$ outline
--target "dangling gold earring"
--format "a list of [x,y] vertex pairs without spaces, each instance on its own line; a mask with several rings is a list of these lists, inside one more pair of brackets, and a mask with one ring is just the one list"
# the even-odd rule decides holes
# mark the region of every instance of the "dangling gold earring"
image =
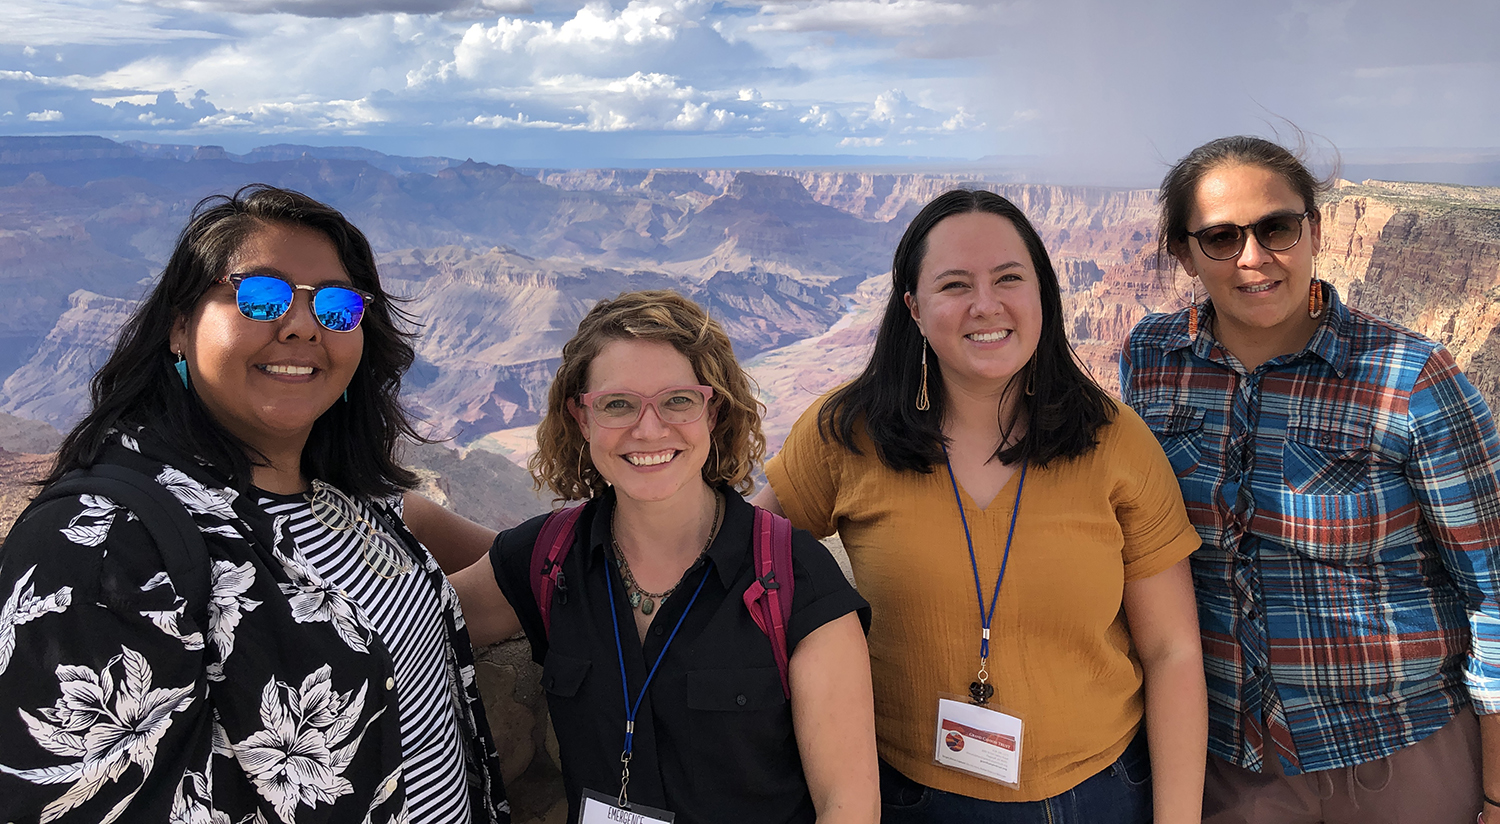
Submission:
[[577,475],[580,486],[587,487],[584,477],[584,466],[583,468],[584,455],[588,448],[588,441],[586,440],[581,444],[578,459],[578,468]]
[[1199,327],[1199,312],[1195,293],[1196,280],[1190,276],[1190,297],[1188,317],[1188,334],[1191,339],[1196,339]]
[[1035,352],[1028,363],[1028,378],[1025,390],[1025,396],[1034,396],[1034,379],[1036,368],[1036,355]]
[[712,433],[710,433],[711,448],[710,463],[711,468],[708,474],[712,478],[718,479],[722,474],[719,467],[716,439],[712,438]]
[[1323,312],[1324,308],[1324,299],[1321,281],[1316,278],[1315,272],[1314,277],[1310,283],[1308,309],[1309,318],[1315,319],[1319,318]]
[[923,412],[930,410],[930,402],[927,383],[927,341],[924,334],[922,338],[921,373],[921,381],[915,404],[916,409]]

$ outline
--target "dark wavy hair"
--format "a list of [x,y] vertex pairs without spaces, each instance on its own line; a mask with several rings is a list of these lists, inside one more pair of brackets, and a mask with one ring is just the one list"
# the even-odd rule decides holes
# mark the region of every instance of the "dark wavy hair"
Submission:
[[713,449],[701,472],[706,483],[712,486],[726,484],[745,494],[754,487],[753,471],[765,456],[766,444],[762,428],[762,404],[758,401],[750,378],[737,361],[728,334],[697,303],[671,290],[648,290],[623,293],[613,299],[598,301],[580,323],[576,334],[563,346],[561,362],[550,388],[547,411],[536,431],[537,449],[528,464],[538,490],[547,485],[560,500],[580,500],[601,495],[609,486],[589,458],[585,440],[569,408],[585,392],[590,364],[610,342],[618,340],[647,340],[668,343],[690,361],[698,380],[714,389],[715,424],[711,433]]
[[369,497],[387,496],[418,485],[416,475],[397,462],[394,453],[399,439],[427,440],[416,433],[399,399],[401,378],[413,361],[414,321],[381,288],[371,247],[364,235],[337,210],[298,192],[255,183],[228,195],[215,195],[198,202],[155,286],[120,331],[113,353],[91,381],[92,411],[65,437],[51,472],[41,483],[53,483],[70,470],[95,464],[112,430],[144,426],[167,435],[180,454],[204,460],[242,492],[250,486],[252,466],[265,464],[266,459],[215,420],[192,389],[184,387],[175,370],[168,336],[177,320],[191,314],[243,244],[260,229],[274,223],[318,231],[331,242],[354,287],[374,295],[360,323],[365,335],[361,360],[347,388],[347,402],[336,402],[316,420],[300,459],[304,476],[321,479],[351,494]]
[[[1028,422],[1027,432],[1011,445],[996,449],[995,458],[1007,464],[1024,459],[1038,466],[1085,454],[1098,444],[1097,430],[1111,419],[1115,408],[1108,396],[1078,364],[1066,337],[1058,278],[1039,235],[1021,210],[1003,196],[986,191],[961,189],[946,192],[928,203],[912,220],[895,250],[892,267],[893,285],[870,360],[860,377],[834,392],[819,414],[819,434],[858,454],[854,430],[861,421],[882,462],[892,469],[928,472],[945,461],[942,425],[946,403],[942,367],[935,357],[928,357],[929,411],[918,411],[914,405],[921,379],[922,336],[906,305],[905,296],[915,291],[930,232],[945,218],[979,211],[1009,220],[1023,239],[1039,279],[1042,325],[1034,360],[1009,380],[1005,397],[1015,394]],[[1001,421],[1002,431],[1008,431],[1014,421]],[[1020,390],[1030,384],[1032,395]]]
[[1224,166],[1242,165],[1262,168],[1281,177],[1301,200],[1313,224],[1322,220],[1317,204],[1318,196],[1329,191],[1337,177],[1337,166],[1327,179],[1318,180],[1298,156],[1306,152],[1306,140],[1298,131],[1299,149],[1296,153],[1274,142],[1259,137],[1239,135],[1219,138],[1197,147],[1181,159],[1168,171],[1161,184],[1158,196],[1160,208],[1156,262],[1159,269],[1169,269],[1172,257],[1183,252],[1188,238],[1188,222],[1200,182],[1205,175]]

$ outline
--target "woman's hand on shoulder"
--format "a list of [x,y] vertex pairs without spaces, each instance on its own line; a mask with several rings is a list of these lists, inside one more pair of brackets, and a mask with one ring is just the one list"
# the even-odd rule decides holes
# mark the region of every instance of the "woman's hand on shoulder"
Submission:
[[782,517],[786,517],[785,513],[773,487],[767,484],[749,500],[753,505]]

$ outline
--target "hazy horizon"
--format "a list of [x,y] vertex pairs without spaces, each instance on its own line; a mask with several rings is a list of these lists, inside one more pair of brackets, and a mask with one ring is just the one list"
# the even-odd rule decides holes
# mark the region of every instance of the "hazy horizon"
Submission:
[[234,153],[273,143],[359,146],[395,155],[457,157],[514,165],[578,168],[655,165],[659,160],[795,156],[850,156],[899,165],[905,157],[952,163],[1025,156],[1057,182],[1147,185],[1187,149],[1219,135],[1249,132],[1295,140],[1290,123],[1306,133],[1319,160],[1338,149],[1348,161],[1395,152],[1407,162],[1454,162],[1457,155],[1500,155],[1500,58],[1491,37],[1500,27],[1500,3],[1450,0],[1419,8],[1392,0],[1282,0],[1254,8],[1165,0],[1132,7],[1095,0],[810,0],[766,3],[675,0],[12,0],[0,8],[0,132],[11,134],[97,134],[116,140],[223,146]]

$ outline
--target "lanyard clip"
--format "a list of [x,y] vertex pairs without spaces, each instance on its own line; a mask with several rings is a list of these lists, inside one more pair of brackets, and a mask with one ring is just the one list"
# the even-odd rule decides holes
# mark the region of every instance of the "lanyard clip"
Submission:
[[621,760],[622,766],[621,787],[619,795],[617,799],[618,806],[624,809],[629,809],[628,794],[628,785],[630,778],[629,770],[628,766],[631,759],[631,754],[629,750],[622,752]]
[[994,694],[994,687],[988,683],[987,658],[982,657],[976,680],[970,684],[970,690],[971,703],[978,705],[985,705]]

